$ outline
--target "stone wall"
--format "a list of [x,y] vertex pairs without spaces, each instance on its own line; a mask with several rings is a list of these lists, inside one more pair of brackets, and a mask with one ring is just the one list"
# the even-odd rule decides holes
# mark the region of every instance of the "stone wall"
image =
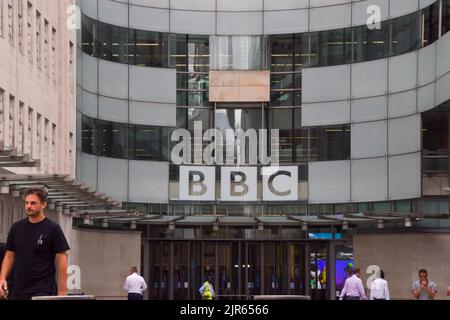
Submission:
[[[362,278],[364,285],[371,274],[367,274],[367,268],[371,265],[378,265],[385,271],[385,278],[389,284],[390,292],[392,299],[413,299],[411,291],[412,282],[418,279],[418,270],[424,268],[428,270],[429,278],[437,284],[438,295],[435,299],[450,299],[446,295],[446,291],[450,284],[450,234],[412,233],[410,234],[389,234],[355,235],[353,239],[355,266],[361,268],[362,272]],[[366,289],[367,293],[371,292]]]

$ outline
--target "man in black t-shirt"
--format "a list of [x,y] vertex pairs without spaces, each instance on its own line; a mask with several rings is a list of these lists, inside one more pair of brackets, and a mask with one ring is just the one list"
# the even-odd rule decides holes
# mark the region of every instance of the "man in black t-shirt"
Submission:
[[[35,296],[67,295],[67,273],[68,261],[66,251],[70,249],[65,237],[59,225],[45,217],[44,210],[47,205],[47,192],[42,189],[28,189],[25,194],[25,207],[28,217],[13,224],[8,235],[5,254],[0,273],[0,296],[4,295],[8,288],[6,281],[14,265],[15,268],[14,281],[14,291],[11,297],[16,300],[29,300]],[[57,267],[59,282],[57,287],[55,279]]]

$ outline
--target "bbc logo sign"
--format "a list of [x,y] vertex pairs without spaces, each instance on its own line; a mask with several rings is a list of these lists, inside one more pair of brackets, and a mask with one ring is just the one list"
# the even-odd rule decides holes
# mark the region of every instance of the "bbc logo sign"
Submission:
[[[298,201],[298,166],[288,166],[282,167],[274,166],[261,168],[262,182],[262,199],[258,199],[258,173],[257,167],[221,167],[220,198],[221,201],[256,201],[260,200],[269,201]],[[213,166],[180,166],[179,187],[179,200],[194,201],[212,201],[216,200],[216,168]]]

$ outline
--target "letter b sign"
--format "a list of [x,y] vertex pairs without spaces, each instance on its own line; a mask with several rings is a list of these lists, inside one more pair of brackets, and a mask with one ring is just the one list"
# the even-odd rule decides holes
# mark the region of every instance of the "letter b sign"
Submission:
[[179,192],[179,196],[180,200],[212,201],[216,200],[215,199],[215,167],[197,166],[180,166]]

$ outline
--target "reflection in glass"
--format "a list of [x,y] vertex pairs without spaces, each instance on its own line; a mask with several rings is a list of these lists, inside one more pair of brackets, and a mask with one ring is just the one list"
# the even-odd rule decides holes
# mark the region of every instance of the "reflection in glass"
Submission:
[[128,63],[128,29],[103,23],[97,22],[98,37],[97,42],[98,57],[107,60],[115,62],[124,63]]
[[406,16],[394,19],[391,22],[391,31],[392,35],[391,44],[391,55],[398,55],[413,51],[419,48],[419,39],[420,22],[418,13],[414,13]]
[[211,106],[212,104],[209,100],[209,91],[184,91],[178,90],[177,93],[177,106]]
[[352,33],[351,29],[347,29],[329,30],[319,32],[319,41],[320,45],[319,52],[319,64],[323,66],[327,66],[343,64],[350,63],[351,61]]
[[167,58],[168,34],[164,33],[137,30],[130,29],[130,64],[141,66],[162,67],[168,67],[168,62]]
[[227,129],[235,129],[233,130],[241,129],[245,131],[249,129],[255,129],[257,130],[261,128],[261,109],[216,109],[215,120],[216,128],[220,129],[223,133]]
[[188,130],[193,130],[194,128],[194,123],[197,121],[201,121],[203,130],[205,130],[213,127],[213,111],[210,109],[205,109],[207,108],[202,109],[196,108],[195,109],[191,108],[192,109],[187,109],[187,126]]
[[449,101],[439,106],[422,114],[422,143],[423,151],[422,170],[429,172],[448,172],[448,124],[448,109],[450,105]]
[[358,62],[368,61],[377,59],[381,59],[387,56],[389,49],[389,27],[390,25],[388,21],[383,21],[381,24],[381,29],[370,29],[365,26],[354,27],[353,46],[353,62],[357,63]]
[[263,70],[263,63],[264,53],[266,49],[264,43],[264,38],[260,36],[211,36],[212,69],[217,70]]
[[127,125],[125,124],[97,120],[98,122],[99,140],[98,138],[99,154],[101,156],[119,158],[126,159],[128,156],[127,149],[128,149],[127,145],[128,135]]
[[81,40],[82,51],[89,55],[94,55],[94,50],[95,44],[94,42],[95,36],[94,32],[96,31],[96,24],[95,26],[96,21],[92,19],[85,15],[82,15],[82,32],[81,30],[82,42]]
[[194,72],[208,72],[209,68],[209,36],[196,35],[176,34],[171,37],[172,41],[170,56],[171,66],[176,67],[177,71]]
[[446,33],[450,31],[450,0],[443,0],[442,3],[442,34]]
[[422,46],[426,46],[432,43],[438,39],[439,35],[439,12],[440,2],[436,0],[436,2],[422,11],[423,35],[422,42]]
[[147,127],[132,125],[130,125],[129,130],[129,144],[130,158],[138,160],[162,160],[167,159],[167,153],[163,152],[162,148],[164,144],[160,143],[165,139],[167,139],[167,135],[163,136],[163,132],[160,128],[154,127]]
[[82,124],[82,151],[85,153],[102,156],[125,159],[148,160],[167,160],[168,154],[168,139],[169,129],[165,127],[137,125],[105,121],[91,118],[83,115],[81,120]]
[[201,90],[208,90],[209,88],[209,74],[206,73],[202,74],[195,74],[177,72],[177,89]]
[[85,117],[83,115],[82,119],[81,128],[82,132],[81,136],[82,140],[82,148],[83,152],[90,154],[96,155],[97,153],[96,137],[97,131],[97,125],[95,120],[91,118]]

